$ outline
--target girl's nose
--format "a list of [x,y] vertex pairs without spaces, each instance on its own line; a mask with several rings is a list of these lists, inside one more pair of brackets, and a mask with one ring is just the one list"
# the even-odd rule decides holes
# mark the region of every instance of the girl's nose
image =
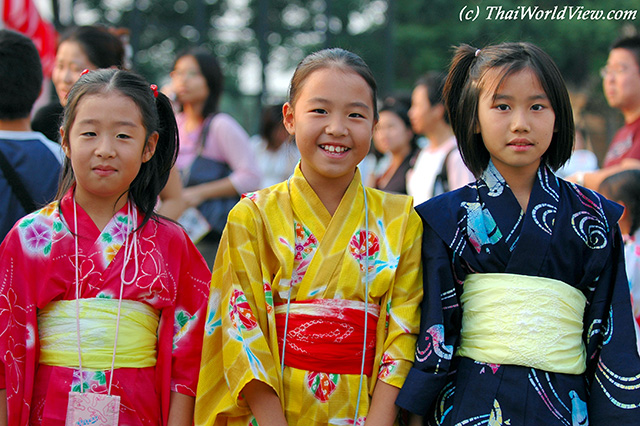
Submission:
[[97,157],[104,158],[111,158],[115,156],[114,145],[108,137],[103,136],[100,139],[96,147],[95,153]]
[[345,126],[344,120],[340,117],[333,117],[328,124],[325,129],[325,133],[335,136],[339,137],[340,136],[345,136],[349,133],[346,124]]
[[529,132],[530,128],[529,121],[527,115],[527,111],[515,111],[512,117],[513,117],[511,125],[511,130],[514,132]]

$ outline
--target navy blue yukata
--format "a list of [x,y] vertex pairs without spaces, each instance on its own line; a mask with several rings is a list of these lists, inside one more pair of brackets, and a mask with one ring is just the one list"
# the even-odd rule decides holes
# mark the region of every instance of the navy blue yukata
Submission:
[[[543,425],[640,425],[640,358],[637,353],[628,282],[625,272],[622,241],[617,222],[622,212],[621,207],[596,193],[558,178],[545,166],[539,167],[526,212],[522,210],[516,198],[492,162],[476,182],[428,201],[416,208],[424,223],[423,252],[424,292],[420,333],[416,350],[416,360],[397,399],[398,406],[422,415],[430,425],[507,425],[520,426]],[[455,355],[460,343],[463,308],[460,301],[466,276],[472,273],[503,273],[551,278],[577,288],[586,298],[582,337],[586,351],[586,371],[582,374],[555,373],[526,366],[486,363]],[[542,331],[553,324],[540,324]]]

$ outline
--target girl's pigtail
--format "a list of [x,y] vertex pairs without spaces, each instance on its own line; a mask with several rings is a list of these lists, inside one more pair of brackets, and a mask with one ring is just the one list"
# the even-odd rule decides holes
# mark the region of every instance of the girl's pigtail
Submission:
[[159,91],[156,100],[156,107],[158,112],[159,122],[159,133],[158,146],[155,152],[161,151],[162,158],[159,162],[159,174],[162,178],[162,188],[165,185],[169,177],[169,173],[176,161],[179,149],[179,143],[178,128],[174,113],[173,106],[169,98]]
[[158,114],[158,126],[156,130],[159,135],[155,152],[152,158],[141,166],[141,170],[136,178],[137,182],[131,186],[131,191],[136,203],[144,215],[144,219],[140,226],[140,228],[153,216],[158,196],[168,181],[170,172],[176,160],[179,146],[177,125],[171,102],[162,92],[154,93],[156,110]]
[[[462,44],[456,50],[450,66],[443,90],[443,101],[449,115],[450,123],[456,137],[461,155],[464,162],[471,172],[477,177],[482,173],[483,169],[476,167],[477,161],[470,161],[469,155],[482,157],[481,163],[488,163],[488,154],[482,145],[473,142],[477,139],[475,134],[477,126],[476,117],[478,102],[479,88],[473,83],[474,77],[474,70],[478,70],[477,63],[482,60],[482,51],[466,44]],[[468,145],[466,149],[461,144]]]
[[446,109],[447,109],[452,127],[455,131],[458,123],[460,123],[460,114],[465,111],[461,104],[463,100],[463,92],[466,88],[471,66],[476,59],[476,55],[477,49],[467,44],[463,44],[457,48],[453,57],[445,83],[443,90],[443,98]]

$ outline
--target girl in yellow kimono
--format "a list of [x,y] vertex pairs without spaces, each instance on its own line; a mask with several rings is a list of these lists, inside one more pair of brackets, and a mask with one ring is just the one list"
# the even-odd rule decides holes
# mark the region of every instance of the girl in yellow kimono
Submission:
[[420,255],[422,227],[409,198],[363,187],[357,165],[369,151],[373,127],[377,120],[375,81],[368,67],[357,55],[340,49],[327,49],[310,55],[299,64],[290,84],[289,101],[283,106],[284,124],[298,145],[302,160],[287,181],[245,196],[231,212],[214,267],[196,406],[196,425],[355,425],[394,424],[397,412],[394,400],[413,361],[422,290]]

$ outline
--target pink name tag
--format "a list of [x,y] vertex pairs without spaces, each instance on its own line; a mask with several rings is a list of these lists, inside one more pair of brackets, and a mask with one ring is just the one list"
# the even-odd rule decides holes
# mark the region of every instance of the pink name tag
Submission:
[[116,396],[103,394],[89,393],[70,392],[67,412],[65,426],[118,426],[120,400],[120,396]]

